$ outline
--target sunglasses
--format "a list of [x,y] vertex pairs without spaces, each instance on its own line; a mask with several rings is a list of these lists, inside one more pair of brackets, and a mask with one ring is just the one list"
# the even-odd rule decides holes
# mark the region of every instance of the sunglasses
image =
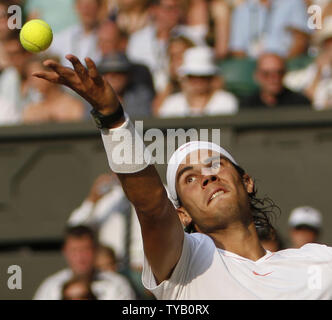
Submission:
[[268,77],[275,76],[282,77],[285,73],[285,69],[280,69],[278,70],[259,70],[259,73],[264,77]]

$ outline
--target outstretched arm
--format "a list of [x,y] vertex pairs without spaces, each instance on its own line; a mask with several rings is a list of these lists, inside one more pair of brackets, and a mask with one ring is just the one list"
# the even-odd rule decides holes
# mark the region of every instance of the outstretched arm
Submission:
[[[181,256],[184,234],[182,226],[175,210],[167,195],[161,180],[154,166],[151,165],[143,170],[133,174],[117,174],[120,180],[123,188],[128,198],[134,205],[141,225],[145,254],[150,264],[157,281],[159,283],[168,278]],[[35,72],[34,76],[59,84],[65,85],[73,90],[88,101],[94,109],[103,114],[108,115],[114,113],[121,106],[117,97],[113,89],[98,73],[95,64],[91,59],[87,58],[85,60],[87,68],[82,65],[78,58],[72,55],[65,56],[73,64],[73,69],[65,67],[52,60],[46,60],[43,64],[51,70],[49,71]],[[124,117],[112,124],[112,128],[120,127],[125,121]]]

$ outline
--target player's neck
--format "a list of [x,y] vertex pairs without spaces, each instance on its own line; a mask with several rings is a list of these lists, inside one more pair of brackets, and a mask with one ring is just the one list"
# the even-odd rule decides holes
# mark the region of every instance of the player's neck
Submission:
[[222,230],[218,230],[218,232],[209,235],[214,241],[216,246],[221,249],[234,253],[238,255],[254,261],[258,260],[266,254],[265,250],[262,246],[259,240],[256,230],[255,224],[252,222],[249,226],[245,226],[245,225],[239,222],[233,224],[227,228]]

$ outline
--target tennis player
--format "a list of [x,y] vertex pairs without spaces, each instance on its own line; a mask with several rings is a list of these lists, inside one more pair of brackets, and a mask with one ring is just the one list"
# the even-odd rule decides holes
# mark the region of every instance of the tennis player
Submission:
[[[119,143],[114,137],[123,129],[132,133],[132,148],[142,143],[128,117],[124,112],[112,88],[99,76],[94,62],[90,58],[85,59],[86,67],[72,54],[65,57],[72,63],[73,69],[65,67],[51,60],[44,62],[51,71],[36,72],[34,76],[70,87],[88,101],[93,107],[93,115],[100,129],[111,169],[117,173],[126,194],[135,207],[141,226],[146,258],[142,277],[144,285],[159,299],[332,299],[332,247],[316,244],[308,244],[298,249],[288,249],[274,253],[264,250],[257,235],[257,229],[262,223],[268,225],[266,218],[255,206],[255,186],[252,178],[241,169],[235,160],[226,150],[215,144],[197,141],[183,145],[175,152],[169,162],[167,172],[168,195],[154,166],[150,165],[148,156],[136,162],[130,161],[120,164],[114,151]],[[184,232],[179,216],[185,224],[193,224],[198,233],[189,234]]]

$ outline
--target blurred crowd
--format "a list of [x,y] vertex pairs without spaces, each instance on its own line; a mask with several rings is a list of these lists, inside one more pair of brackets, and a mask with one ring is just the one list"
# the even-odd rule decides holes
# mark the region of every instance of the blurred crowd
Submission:
[[[65,65],[71,66],[65,56],[69,53],[76,55],[83,61],[88,56],[96,62],[99,71],[112,85],[122,102],[127,113],[136,119],[148,117],[173,117],[223,115],[233,115],[242,110],[290,107],[324,110],[332,108],[332,2],[328,0],[56,0],[52,1],[36,0],[0,0],[0,125],[29,123],[85,121],[89,119],[89,106],[79,97],[69,90],[33,77],[32,72],[46,68],[41,64],[48,59],[53,59]],[[23,8],[24,22],[38,17],[49,23],[54,33],[53,43],[47,51],[37,55],[24,50],[19,41],[19,30],[8,29],[8,7],[17,3]],[[308,8],[312,5],[320,6],[321,12],[308,13]]]

